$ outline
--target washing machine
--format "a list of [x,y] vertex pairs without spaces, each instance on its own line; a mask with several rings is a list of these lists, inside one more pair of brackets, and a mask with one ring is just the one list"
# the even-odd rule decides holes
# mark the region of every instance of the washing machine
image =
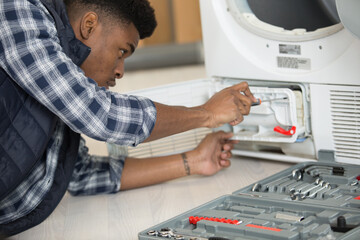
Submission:
[[[235,155],[290,162],[320,161],[324,160],[345,163],[360,163],[360,13],[360,1],[355,0],[215,0],[200,0],[201,17],[206,73],[208,78],[167,85],[154,88],[131,92],[130,94],[146,96],[157,102],[173,105],[195,106],[204,103],[214,94],[222,89],[246,80],[254,96],[262,100],[262,104],[252,107],[249,115],[244,117],[244,121],[235,126],[225,125],[219,129],[234,132],[234,138],[240,141],[232,152]],[[198,129],[129,149],[131,156],[139,157],[169,154],[188,150],[198,144],[209,129]]]
[[218,79],[218,88],[225,87],[239,81],[247,81],[252,88],[254,95],[261,99],[281,99],[277,101],[270,101],[252,108],[249,116],[238,126],[227,128],[235,133],[237,139],[243,141],[237,154],[277,159],[281,158],[296,159],[289,156],[318,160],[321,157],[331,158],[338,162],[354,163],[360,160],[360,39],[360,2],[355,0],[332,1],[261,0],[248,0],[209,1],[205,0],[201,2],[201,10],[205,58],[207,75],[214,79]]
[[153,96],[168,103],[193,105],[200,104],[221,89],[246,80],[253,93],[262,103],[252,107],[250,114],[237,126],[224,125],[221,129],[234,132],[234,138],[240,141],[232,153],[251,157],[300,163],[232,193],[220,197],[140,232],[138,236],[140,240],[161,239],[220,239],[224,240],[255,239],[359,239],[360,233],[360,174],[360,38],[360,0],[323,1],[317,0],[200,0],[202,21],[206,72],[209,78],[152,89]]

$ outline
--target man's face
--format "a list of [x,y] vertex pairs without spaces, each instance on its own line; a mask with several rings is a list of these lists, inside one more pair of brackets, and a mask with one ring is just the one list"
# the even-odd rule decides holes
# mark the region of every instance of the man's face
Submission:
[[132,23],[125,25],[126,24],[106,26],[105,24],[99,23],[96,29],[90,37],[82,42],[91,48],[91,53],[81,66],[86,76],[95,80],[99,86],[107,88],[115,86],[115,79],[119,79],[123,77],[124,73],[124,60],[134,52],[139,40],[139,34],[136,28]]

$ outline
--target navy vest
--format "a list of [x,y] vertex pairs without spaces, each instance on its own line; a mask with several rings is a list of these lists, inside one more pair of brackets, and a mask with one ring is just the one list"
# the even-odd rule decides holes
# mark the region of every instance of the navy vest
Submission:
[[[28,176],[36,162],[46,160],[46,150],[50,139],[54,131],[56,123],[60,119],[51,112],[40,103],[18,86],[4,70],[0,67],[0,179],[0,200],[2,199],[13,190]],[[56,170],[53,184],[49,192],[36,209],[26,216],[7,224],[0,225],[0,233],[10,236],[26,230],[40,223],[48,217],[56,207],[62,198],[66,191],[71,178],[78,152],[80,135],[72,131],[69,127],[65,126],[64,137],[63,144],[59,152],[59,158],[58,165]],[[64,51],[72,60],[76,64],[80,66],[90,53],[90,48],[86,46],[76,39],[73,31],[68,19],[65,6],[62,0],[41,0],[51,14],[55,21],[59,39]]]

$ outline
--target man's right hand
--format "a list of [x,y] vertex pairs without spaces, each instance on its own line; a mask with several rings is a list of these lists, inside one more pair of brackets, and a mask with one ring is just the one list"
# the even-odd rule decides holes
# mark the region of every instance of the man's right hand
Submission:
[[236,85],[226,88],[212,96],[205,104],[194,107],[170,106],[154,102],[157,110],[157,117],[155,126],[150,136],[146,141],[151,141],[174,134],[201,127],[215,128],[227,123],[231,124],[233,126],[238,124],[243,120],[243,116],[249,114],[250,108],[252,103],[258,101],[251,92],[246,81]]
[[227,88],[226,88],[212,96],[206,103],[201,106],[209,115],[207,127],[211,128],[215,128],[227,123],[233,126],[238,124],[243,121],[243,116],[249,114],[251,105],[252,103],[258,101],[253,95],[250,90],[247,82],[242,82],[238,84]]

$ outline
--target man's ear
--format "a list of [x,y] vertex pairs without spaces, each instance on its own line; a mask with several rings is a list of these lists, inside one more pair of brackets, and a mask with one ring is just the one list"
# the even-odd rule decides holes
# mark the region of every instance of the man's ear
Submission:
[[83,16],[80,23],[80,33],[82,38],[86,40],[90,37],[95,30],[99,23],[98,20],[98,15],[94,12],[88,12],[83,15]]

